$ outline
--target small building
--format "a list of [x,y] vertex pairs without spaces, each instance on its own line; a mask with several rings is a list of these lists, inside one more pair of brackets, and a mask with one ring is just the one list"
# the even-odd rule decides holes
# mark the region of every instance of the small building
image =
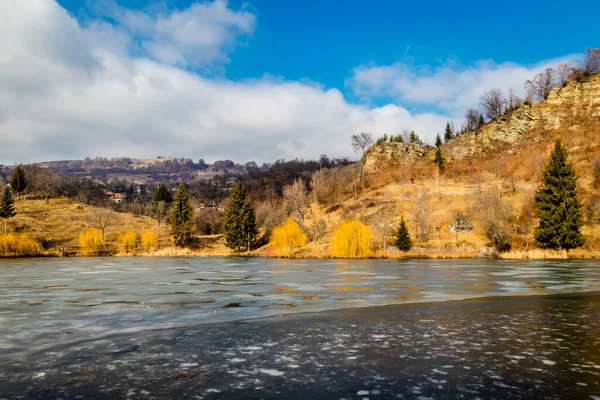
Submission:
[[234,177],[231,177],[226,180],[226,184],[231,187],[233,187],[238,181],[238,179]]
[[450,232],[461,233],[461,234],[466,233],[472,233],[473,231],[473,226],[471,222],[465,219],[457,219],[457,221],[451,221],[449,224],[449,230]]
[[113,192],[111,191],[104,192],[110,200],[116,203],[120,204],[125,202],[126,200],[126,196],[124,195],[126,194]]

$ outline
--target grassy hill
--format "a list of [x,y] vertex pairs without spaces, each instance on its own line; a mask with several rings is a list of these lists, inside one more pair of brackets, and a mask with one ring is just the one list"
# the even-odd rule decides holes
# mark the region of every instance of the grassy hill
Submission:
[[[98,229],[97,219],[95,212],[101,210],[111,222],[106,228],[105,235],[105,244],[101,247],[100,254],[110,255],[119,254],[117,242],[120,234],[134,231],[139,239],[144,232],[156,230],[156,221],[148,217],[124,213],[118,213],[108,209],[101,209],[91,206],[79,204],[63,198],[54,198],[47,201],[34,199],[22,198],[15,201],[16,216],[8,220],[8,232],[26,235],[42,244],[43,250],[39,255],[79,255],[81,251],[79,244],[79,235],[87,229]],[[157,244],[157,248],[151,252],[138,251],[137,255],[182,255],[225,254],[229,253],[225,247],[219,243],[221,236],[203,236],[199,238],[202,250],[196,251],[174,248],[168,224],[162,224]]]

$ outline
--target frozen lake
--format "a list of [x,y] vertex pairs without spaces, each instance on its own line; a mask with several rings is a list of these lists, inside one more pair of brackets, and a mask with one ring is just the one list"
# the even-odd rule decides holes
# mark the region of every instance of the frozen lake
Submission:
[[175,398],[365,398],[473,398],[478,397],[519,398],[600,398],[600,302],[594,292],[600,291],[600,266],[593,261],[397,260],[291,260],[248,258],[78,258],[58,259],[0,260],[0,398],[34,397],[39,398]]

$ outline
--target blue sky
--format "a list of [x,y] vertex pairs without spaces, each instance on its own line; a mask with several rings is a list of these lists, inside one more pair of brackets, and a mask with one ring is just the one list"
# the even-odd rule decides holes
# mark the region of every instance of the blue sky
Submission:
[[[0,76],[0,105],[11,111],[11,118],[0,118],[0,144],[23,150],[0,155],[13,161],[101,156],[153,157],[160,154],[210,159],[228,158],[267,161],[283,157],[315,157],[326,152],[333,156],[352,155],[346,137],[363,130],[379,135],[413,128],[430,142],[449,119],[459,127],[465,108],[475,106],[481,93],[492,88],[523,90],[523,82],[544,68],[563,62],[575,63],[584,49],[600,42],[595,21],[600,13],[599,2],[534,1],[497,3],[462,1],[448,2],[357,1],[205,0],[194,1],[104,0],[24,0],[0,4],[0,52],[4,53],[5,80]],[[39,111],[51,107],[52,116]],[[8,131],[22,134],[8,139]]]
[[[320,0],[286,1],[274,0],[228,1],[230,9],[239,9],[245,7],[256,14],[256,30],[245,45],[236,48],[230,56],[231,62],[226,66],[225,77],[232,79],[257,78],[267,73],[293,80],[310,79],[330,87],[343,88],[346,77],[354,67],[368,63],[390,64],[398,60],[405,60],[418,64],[436,65],[450,58],[467,65],[483,59],[492,59],[497,62],[511,61],[528,65],[567,54],[578,53],[600,40],[597,26],[600,15],[600,2],[594,1],[565,1],[507,1],[499,3],[475,1],[429,1],[425,2],[382,0],[367,2],[363,0],[326,1]],[[163,2],[143,0],[120,0],[119,5],[133,9],[151,9],[155,7],[174,9],[186,9],[195,1],[179,0]],[[92,2],[77,0],[58,0],[64,7],[83,20],[94,15]]]

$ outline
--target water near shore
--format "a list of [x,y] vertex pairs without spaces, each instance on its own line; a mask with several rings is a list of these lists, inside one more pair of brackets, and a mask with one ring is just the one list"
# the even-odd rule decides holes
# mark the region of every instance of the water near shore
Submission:
[[600,291],[600,267],[594,262],[581,261],[413,260],[293,260],[245,258],[91,258],[79,259],[8,260],[0,261],[0,398],[34,397],[51,398],[81,395],[87,398],[162,398],[293,397],[342,398],[497,397],[600,398],[600,299],[584,292]]

